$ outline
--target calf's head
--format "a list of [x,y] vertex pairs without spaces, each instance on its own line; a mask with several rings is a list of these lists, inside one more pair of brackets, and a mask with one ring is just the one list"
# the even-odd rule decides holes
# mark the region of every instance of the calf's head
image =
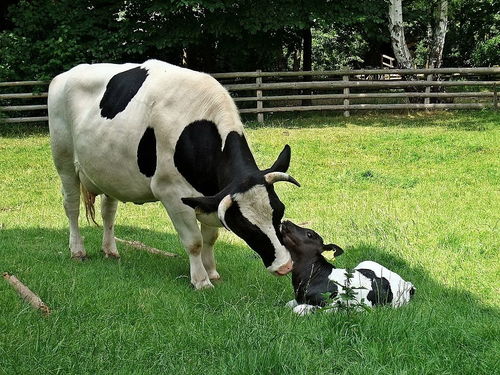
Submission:
[[322,257],[321,253],[324,251],[330,250],[334,251],[334,255],[337,256],[341,255],[345,251],[335,244],[324,244],[323,238],[319,234],[312,230],[298,226],[290,221],[286,221],[281,224],[281,232],[284,245],[290,251],[293,261],[297,263],[300,263],[304,261],[310,261]]
[[234,181],[216,195],[208,197],[181,198],[184,203],[194,208],[198,214],[215,215],[221,224],[244,240],[252,249],[258,253],[267,269],[277,275],[284,275],[292,270],[292,261],[289,251],[283,246],[280,228],[280,224],[284,215],[285,207],[276,194],[273,184],[280,181],[290,182],[298,186],[301,186],[295,179],[286,173],[290,159],[290,148],[286,146],[272,167],[263,171],[254,171],[246,173],[242,178],[235,177]]

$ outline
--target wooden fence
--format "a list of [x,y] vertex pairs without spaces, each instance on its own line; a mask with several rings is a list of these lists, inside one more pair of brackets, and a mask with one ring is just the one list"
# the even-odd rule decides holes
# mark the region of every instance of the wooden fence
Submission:
[[[400,69],[351,70],[296,72],[245,72],[213,74],[231,93],[242,114],[256,114],[259,122],[263,122],[265,113],[305,111],[342,111],[345,116],[349,116],[351,111],[362,110],[419,110],[442,109],[480,109],[488,107],[498,109],[498,91],[500,72],[500,66],[490,68],[452,68],[404,70]],[[0,112],[4,112],[3,121],[7,123],[24,122],[40,122],[47,121],[47,82],[37,81],[25,81],[23,82],[0,82]]]

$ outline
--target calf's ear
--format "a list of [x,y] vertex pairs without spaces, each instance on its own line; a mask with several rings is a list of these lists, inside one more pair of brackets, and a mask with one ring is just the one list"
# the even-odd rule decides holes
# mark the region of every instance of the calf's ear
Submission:
[[202,196],[203,197],[187,198],[181,198],[182,202],[187,205],[198,211],[205,213],[211,213],[217,211],[220,200],[217,196],[206,197]]
[[327,245],[323,245],[323,251],[334,251],[334,256],[337,257],[343,254],[344,252],[344,250],[338,246],[334,244],[325,244]]

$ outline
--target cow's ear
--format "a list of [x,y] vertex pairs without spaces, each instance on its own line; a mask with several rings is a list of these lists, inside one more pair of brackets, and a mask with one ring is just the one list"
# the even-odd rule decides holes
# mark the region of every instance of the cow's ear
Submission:
[[214,196],[210,197],[206,197],[202,196],[203,197],[187,198],[181,198],[182,202],[187,205],[198,211],[205,213],[211,213],[217,211],[220,200]]
[[269,171],[276,172],[285,172],[288,170],[290,162],[291,156],[291,150],[289,145],[285,145],[284,149],[282,151],[275,162],[271,168],[269,168]]
[[334,251],[334,256],[337,257],[343,254],[344,252],[344,250],[338,246],[334,244],[325,244],[327,245],[323,245],[323,251]]

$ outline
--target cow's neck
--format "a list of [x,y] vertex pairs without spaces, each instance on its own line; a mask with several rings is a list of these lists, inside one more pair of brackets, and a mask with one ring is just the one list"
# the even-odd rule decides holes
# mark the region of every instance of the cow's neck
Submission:
[[241,181],[250,176],[254,175],[259,172],[257,165],[244,136],[232,131],[227,136],[222,154],[221,166],[218,171],[218,182],[220,190],[224,189],[234,181]]

